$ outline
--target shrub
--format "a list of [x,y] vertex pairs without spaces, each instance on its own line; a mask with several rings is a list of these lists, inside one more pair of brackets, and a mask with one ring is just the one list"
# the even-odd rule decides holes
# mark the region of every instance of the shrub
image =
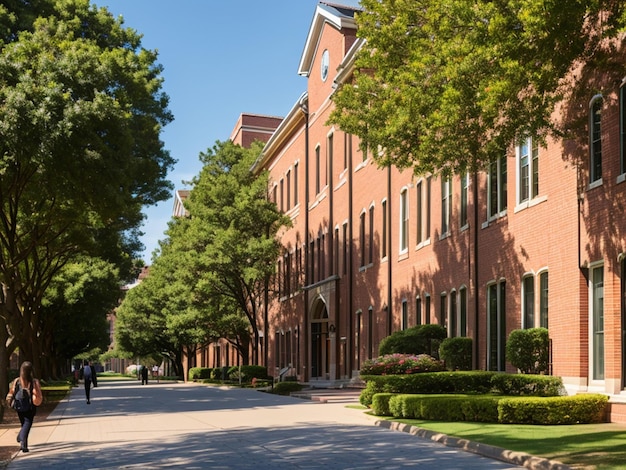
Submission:
[[227,374],[229,379],[234,380],[239,380],[239,374],[241,374],[241,382],[250,382],[253,378],[260,379],[267,379],[267,368],[263,366],[257,365],[243,365],[241,366],[234,366],[230,367]]
[[377,393],[372,397],[371,406],[373,413],[377,416],[400,416],[394,414],[390,409],[390,399],[398,395],[391,393]]
[[468,337],[454,337],[443,339],[439,348],[439,356],[445,363],[448,370],[472,370],[472,339]]
[[[405,394],[378,394],[374,396],[374,400],[380,402],[387,402],[387,410],[389,416],[411,419],[441,420],[450,421],[497,422],[498,416],[498,401],[504,397],[490,396],[458,395],[427,395]],[[378,395],[382,395],[381,400]]]
[[371,406],[373,397],[377,393],[383,392],[409,394],[478,393],[488,393],[492,390],[491,378],[498,373],[489,371],[470,371],[466,372],[439,372],[405,375],[388,375],[382,376],[376,375],[360,376],[366,383],[366,387],[361,393],[359,399],[360,403],[365,406]]
[[495,391],[503,395],[547,396],[556,396],[564,394],[564,388],[561,377],[555,376],[536,375],[528,374],[510,374],[501,373],[492,375],[491,383]]
[[549,336],[547,328],[531,328],[529,329],[513,330],[510,334],[506,344],[506,359],[523,373],[528,374],[537,374],[548,371],[549,349]]
[[272,392],[273,393],[281,395],[290,395],[290,393],[295,392],[301,391],[303,389],[303,385],[296,382],[290,382],[280,382],[275,385]]
[[442,362],[430,356],[423,354],[417,356],[402,354],[391,354],[368,360],[364,362],[361,368],[361,374],[370,375],[410,374],[440,371],[444,370],[445,368]]
[[608,400],[607,396],[599,394],[586,394],[582,395],[557,397],[541,397],[507,398],[500,401],[498,419],[500,423],[533,424],[545,425],[599,423],[604,421]]
[[411,354],[413,355],[426,354],[437,358],[440,344],[447,334],[445,328],[439,325],[433,324],[427,324],[413,327],[395,332],[381,341],[379,348],[380,355],[399,354]]
[[189,369],[188,376],[189,380],[198,380],[207,379],[211,377],[212,369],[204,367],[194,367]]

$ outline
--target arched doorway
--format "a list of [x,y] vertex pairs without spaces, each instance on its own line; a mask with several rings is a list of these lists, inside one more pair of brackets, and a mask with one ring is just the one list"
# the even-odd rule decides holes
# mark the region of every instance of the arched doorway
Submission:
[[314,301],[312,308],[311,323],[311,379],[315,380],[328,379],[330,371],[331,351],[331,347],[329,339],[329,324],[328,311],[325,303],[320,297]]

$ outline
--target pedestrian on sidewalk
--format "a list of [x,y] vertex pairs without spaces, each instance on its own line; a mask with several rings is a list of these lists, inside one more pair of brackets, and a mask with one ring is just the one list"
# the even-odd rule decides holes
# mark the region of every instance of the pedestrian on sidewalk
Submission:
[[90,405],[90,394],[93,377],[91,365],[88,361],[84,361],[83,368],[83,374],[84,384],[86,399],[86,403]]
[[147,366],[143,365],[141,371],[142,385],[147,385],[148,383],[148,370]]
[[25,453],[29,452],[28,445],[28,438],[38,406],[43,402],[43,397],[39,380],[34,377],[32,362],[24,361],[20,368],[20,375],[12,382],[7,395],[6,400],[10,407],[14,408],[17,412],[21,425],[17,438],[21,451]]

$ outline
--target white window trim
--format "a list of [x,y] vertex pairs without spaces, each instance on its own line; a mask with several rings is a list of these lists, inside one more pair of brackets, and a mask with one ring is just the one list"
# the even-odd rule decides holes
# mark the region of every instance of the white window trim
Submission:
[[[597,391],[599,392],[604,391],[605,380],[593,380],[593,360],[594,356],[593,351],[593,323],[594,319],[593,312],[593,283],[592,270],[599,268],[604,268],[604,261],[602,260],[589,263],[588,290],[588,355],[589,359],[588,368],[588,382],[589,384],[588,391]],[[606,361],[605,363],[605,379],[606,377]],[[605,326],[606,324],[606,318],[605,320]]]
[[[399,220],[400,225],[399,228],[398,240],[399,254],[402,255],[408,253],[409,238],[410,232],[408,224],[410,220],[410,212],[409,190],[408,186],[404,186],[400,191]],[[407,224],[406,231],[407,235],[406,246],[402,247],[403,227],[405,223]],[[403,208],[405,209],[406,217],[406,221],[403,217]],[[404,204],[403,201],[403,194],[404,196]]]

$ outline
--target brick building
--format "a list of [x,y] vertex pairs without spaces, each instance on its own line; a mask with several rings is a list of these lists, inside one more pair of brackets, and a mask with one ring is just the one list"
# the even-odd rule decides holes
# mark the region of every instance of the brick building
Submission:
[[[626,386],[626,80],[615,83],[598,73],[583,101],[565,103],[556,111],[562,114],[580,113],[585,123],[573,138],[539,145],[531,137],[515,144],[486,171],[443,179],[436,175],[421,177],[392,168],[381,168],[359,149],[358,139],[326,124],[333,105],[331,97],[338,84],[350,79],[355,53],[362,43],[357,39],[353,8],[320,2],[315,10],[297,72],[308,78],[307,88],[283,120],[278,119],[254,170],[269,169],[271,176],[270,195],[294,223],[280,234],[285,253],[279,261],[275,283],[281,294],[269,306],[269,322],[258,326],[263,335],[258,362],[267,362],[269,373],[290,376],[317,386],[339,385],[356,377],[363,360],[377,356],[380,341],[394,331],[425,323],[445,324],[449,336],[468,336],[474,340],[474,368],[516,372],[505,360],[505,341],[513,329],[543,326],[549,329],[551,348],[551,373],[562,377],[570,393],[594,391],[611,395],[613,420],[626,420],[619,405]],[[212,367],[237,363],[232,354],[202,358],[201,363]],[[242,117],[232,133],[238,140],[246,126]],[[623,53],[616,62],[626,64]]]
[[331,98],[337,84],[350,79],[355,51],[359,48],[353,9],[321,2],[315,11],[299,66],[299,73],[308,78],[308,86],[267,143],[256,168],[270,168],[272,180],[271,196],[293,221],[293,227],[280,234],[285,254],[279,261],[277,281],[281,297],[272,303],[269,324],[262,327],[269,340],[269,368],[317,385],[346,382],[356,375],[364,358],[376,357],[380,340],[392,332],[421,323],[445,324],[450,336],[468,336],[474,339],[474,368],[515,372],[505,359],[505,340],[513,329],[545,325],[550,331],[552,373],[561,376],[570,392],[598,391],[610,394],[615,402],[625,387],[625,346],[626,170],[624,143],[626,120],[626,84],[597,81],[598,92],[590,93],[581,107],[590,119],[583,132],[569,141],[549,141],[541,147],[531,137],[516,144],[486,171],[445,179],[435,176],[418,178],[408,171],[377,167],[371,155],[360,152],[357,138],[325,124],[333,105]]

